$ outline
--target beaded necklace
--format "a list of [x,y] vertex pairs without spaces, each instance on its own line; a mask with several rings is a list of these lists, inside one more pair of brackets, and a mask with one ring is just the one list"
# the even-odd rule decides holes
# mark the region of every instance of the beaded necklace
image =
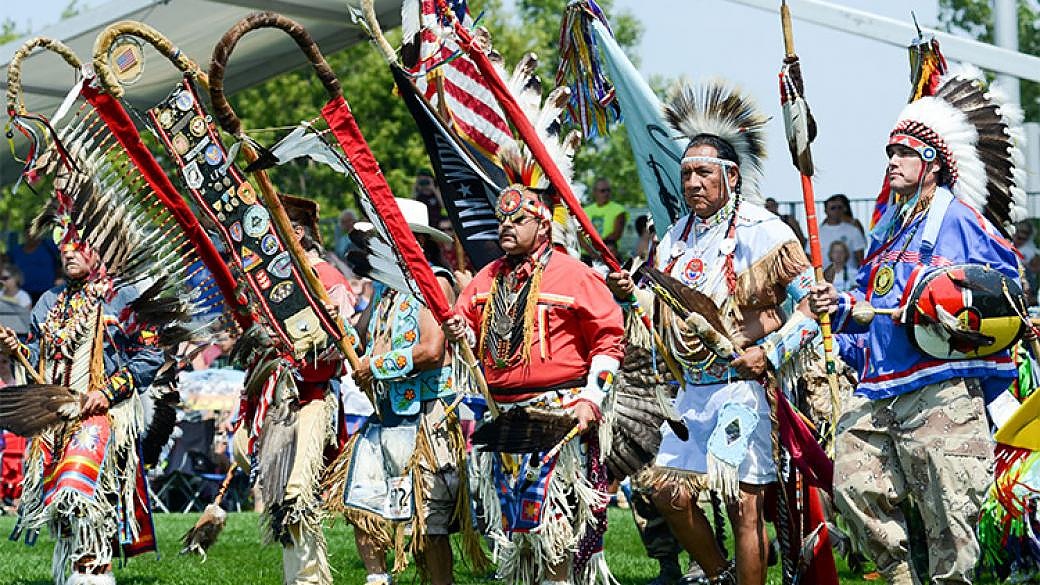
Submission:
[[[530,359],[530,350],[533,340],[534,319],[542,274],[552,254],[552,245],[546,245],[545,250],[534,260],[530,277],[517,289],[517,268],[510,270],[508,263],[503,263],[498,274],[492,282],[491,289],[482,314],[478,350],[482,356],[486,349],[495,368],[504,368]],[[523,327],[517,327],[517,322],[522,318]]]

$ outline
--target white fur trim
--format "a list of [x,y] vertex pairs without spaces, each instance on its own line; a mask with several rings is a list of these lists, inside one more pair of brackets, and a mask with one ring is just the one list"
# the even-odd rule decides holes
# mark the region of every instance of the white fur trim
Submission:
[[68,585],[116,585],[113,573],[110,571],[103,574],[97,575],[74,572],[65,583]]

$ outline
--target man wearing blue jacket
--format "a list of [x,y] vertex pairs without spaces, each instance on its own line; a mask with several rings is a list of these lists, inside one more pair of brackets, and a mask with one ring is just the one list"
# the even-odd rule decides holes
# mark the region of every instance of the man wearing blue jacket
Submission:
[[[1007,350],[980,357],[941,359],[923,352],[913,341],[913,328],[907,322],[917,309],[911,294],[926,275],[956,265],[985,265],[1014,280],[1019,277],[1015,251],[987,218],[996,183],[988,161],[1002,155],[1014,169],[1013,147],[1007,146],[986,154],[985,130],[961,104],[944,98],[944,88],[969,87],[963,77],[949,76],[934,97],[925,97],[906,106],[889,138],[887,178],[891,192],[887,206],[872,230],[867,255],[858,273],[858,288],[840,296],[830,284],[816,285],[810,298],[815,313],[830,312],[835,332],[854,335],[860,383],[853,397],[845,404],[838,428],[835,467],[835,500],[866,552],[889,583],[913,585],[907,526],[901,504],[910,497],[919,507],[927,536],[930,578],[921,582],[971,583],[980,549],[973,530],[981,502],[992,480],[993,446],[985,412],[985,400],[1003,391],[1017,374]],[[866,325],[851,318],[854,306],[867,303],[882,311]],[[1013,135],[1005,119],[998,135],[1008,144]],[[969,86],[983,106],[989,98],[977,84]],[[1013,180],[1005,193],[1013,199],[1017,194]]]

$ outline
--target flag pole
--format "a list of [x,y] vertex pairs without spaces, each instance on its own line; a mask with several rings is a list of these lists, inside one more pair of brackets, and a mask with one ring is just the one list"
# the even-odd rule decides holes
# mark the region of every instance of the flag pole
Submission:
[[[489,89],[499,103],[507,119],[516,129],[565,205],[596,252],[612,272],[621,271],[621,265],[602,239],[581,207],[567,182],[539,138],[536,131],[481,48],[476,45],[472,36],[443,0],[436,1],[450,15],[460,45],[470,57],[486,82]],[[683,378],[682,371],[653,327],[647,314],[633,294],[628,301],[643,324],[652,335],[671,374],[681,385]],[[391,62],[396,62],[396,54],[382,35],[376,32],[378,26],[371,0],[363,0],[362,5],[365,20],[380,52]],[[665,416],[669,425],[682,440],[690,435],[681,419],[673,409]]]

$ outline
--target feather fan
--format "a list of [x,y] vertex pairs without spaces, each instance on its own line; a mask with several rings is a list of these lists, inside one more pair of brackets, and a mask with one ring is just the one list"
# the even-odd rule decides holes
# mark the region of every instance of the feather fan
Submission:
[[80,401],[68,387],[56,385],[27,384],[29,385],[10,386],[0,389],[0,427],[23,437],[32,437],[55,425],[67,423],[77,420],[80,414]]
[[568,434],[577,422],[570,414],[549,412],[545,410],[529,408],[515,408],[505,412],[496,418],[477,429],[472,436],[472,443],[482,446],[485,451],[523,454],[524,453],[541,453],[552,449]]
[[629,346],[620,368],[618,381],[613,390],[615,403],[613,409],[614,420],[610,451],[605,460],[609,472],[615,479],[634,475],[655,459],[661,440],[661,423],[666,418],[659,405],[656,394],[661,393],[669,400],[674,398],[676,388],[661,360],[654,357],[648,349]]

